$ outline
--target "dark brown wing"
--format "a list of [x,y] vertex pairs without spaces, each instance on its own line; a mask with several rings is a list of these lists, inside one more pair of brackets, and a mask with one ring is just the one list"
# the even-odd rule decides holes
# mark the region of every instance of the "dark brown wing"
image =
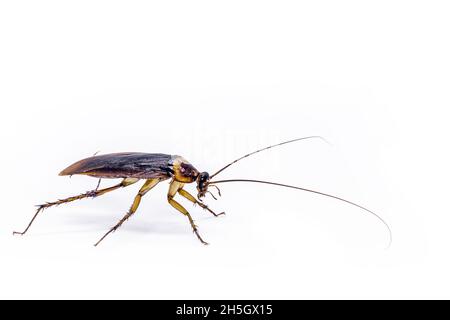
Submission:
[[95,156],[81,160],[73,164],[62,171],[59,175],[74,175],[78,174],[87,175],[100,178],[137,178],[141,179],[164,178],[169,178],[173,175],[173,171],[171,162],[172,156],[166,154],[144,153],[115,153],[113,154],[108,154]]

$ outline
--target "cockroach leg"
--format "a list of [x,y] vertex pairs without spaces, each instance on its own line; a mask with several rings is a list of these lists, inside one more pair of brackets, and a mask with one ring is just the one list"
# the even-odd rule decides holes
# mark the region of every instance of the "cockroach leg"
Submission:
[[24,235],[28,230],[40,212],[45,209],[45,205],[37,205],[38,208],[36,212],[30,221],[28,225],[24,231],[23,232],[19,232],[15,231],[14,230],[13,235],[19,234],[17,235]]
[[35,214],[24,231],[20,232],[14,231],[13,234],[24,235],[28,230],[40,212],[50,207],[59,205],[77,200],[91,197],[94,198],[98,196],[102,195],[115,190],[119,188],[128,186],[138,181],[138,179],[131,178],[127,178],[122,180],[122,182],[114,186],[103,189],[89,191],[83,194],[59,200],[52,202],[48,202],[44,204],[37,206],[38,208]]
[[224,212],[217,214],[213,211],[206,205],[204,203],[200,202],[193,196],[185,190],[184,189],[180,189],[179,188],[178,193],[187,199],[195,204],[197,204],[204,209],[208,211],[212,214],[217,217],[226,213]]
[[97,186],[95,190],[95,191],[99,191],[98,190],[100,186],[100,182],[101,184],[102,179],[99,179]]
[[176,209],[183,214],[188,217],[190,223],[194,233],[195,233],[200,242],[205,245],[208,245],[208,243],[203,240],[200,235],[198,231],[198,227],[195,225],[194,221],[189,213],[184,207],[174,200],[172,199],[168,199],[169,204],[170,204]]
[[[186,209],[176,201],[173,199],[178,192],[183,188],[184,184],[173,180],[170,185],[169,190],[167,197],[169,204],[188,218],[194,233],[202,244],[207,245],[209,244],[203,240],[200,235],[198,231],[198,227],[196,226],[192,217]],[[189,194],[192,198],[196,201],[196,200],[193,196]]]
[[136,212],[139,206],[142,197],[155,186],[160,182],[160,179],[148,179],[144,184],[139,191],[137,195],[136,195],[132,205],[126,215],[113,227],[93,246],[96,246],[107,236],[111,233],[115,231],[128,219]]

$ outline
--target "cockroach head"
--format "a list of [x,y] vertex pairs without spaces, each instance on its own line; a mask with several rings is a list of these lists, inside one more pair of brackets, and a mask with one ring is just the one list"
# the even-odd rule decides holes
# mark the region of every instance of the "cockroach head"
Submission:
[[197,183],[198,197],[199,199],[205,196],[205,195],[208,191],[208,187],[210,178],[210,176],[208,172],[202,172],[198,175],[197,179]]

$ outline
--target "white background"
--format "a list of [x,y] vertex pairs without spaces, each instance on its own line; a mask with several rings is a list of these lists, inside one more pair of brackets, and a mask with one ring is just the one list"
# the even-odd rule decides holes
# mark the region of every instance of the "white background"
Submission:
[[[449,8],[445,1],[237,1],[3,1],[0,6],[0,65],[1,151],[0,298],[267,298],[450,298],[449,256],[450,216],[448,205],[448,116],[450,79]],[[183,155],[199,169],[213,172],[240,155],[271,143],[308,135],[323,135],[333,146],[312,140],[289,145],[249,158],[225,171],[220,178],[256,178],[289,183],[339,195],[367,206],[389,221],[395,241],[387,251],[387,231],[378,220],[357,208],[311,194],[261,185],[239,184],[223,185],[220,201],[207,200],[211,207],[228,215],[217,219],[184,201],[210,246],[202,246],[193,235],[186,219],[166,203],[166,181],[146,195],[137,214],[95,249],[92,244],[127,211],[138,188],[137,184],[93,200],[85,200],[44,211],[25,237],[12,236],[11,231],[24,228],[35,211],[34,205],[94,189],[97,181],[86,176],[58,177],[58,172],[73,162],[93,154],[126,151],[160,152]],[[117,181],[103,181],[104,187]]]

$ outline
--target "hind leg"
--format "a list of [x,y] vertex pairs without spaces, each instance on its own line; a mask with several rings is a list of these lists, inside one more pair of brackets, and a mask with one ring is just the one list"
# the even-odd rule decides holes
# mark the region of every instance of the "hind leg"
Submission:
[[140,179],[131,178],[127,178],[122,180],[122,182],[114,186],[98,190],[97,189],[81,194],[81,195],[69,197],[65,199],[58,200],[54,202],[48,202],[42,205],[38,205],[38,209],[26,228],[23,232],[19,232],[15,231],[12,233],[15,234],[24,235],[28,230],[40,212],[50,207],[59,205],[77,200],[91,197],[92,198],[102,195],[115,190],[119,188],[125,187],[137,182]]

